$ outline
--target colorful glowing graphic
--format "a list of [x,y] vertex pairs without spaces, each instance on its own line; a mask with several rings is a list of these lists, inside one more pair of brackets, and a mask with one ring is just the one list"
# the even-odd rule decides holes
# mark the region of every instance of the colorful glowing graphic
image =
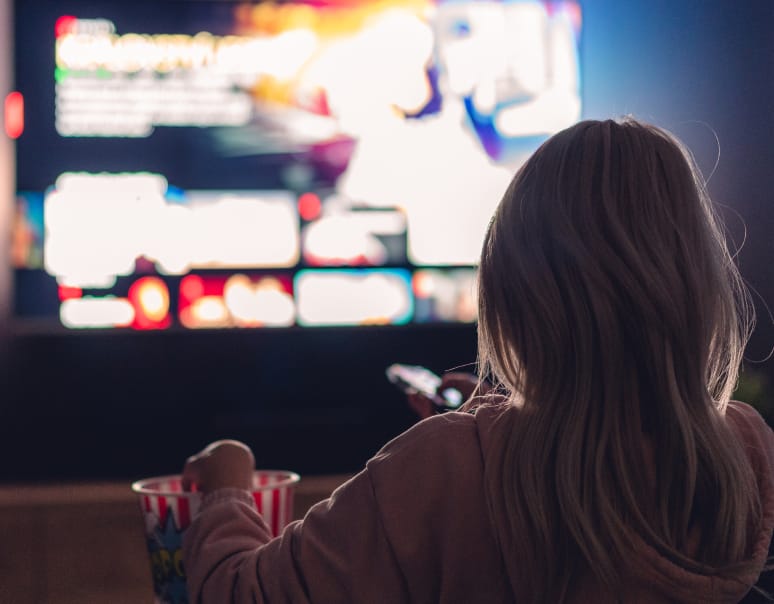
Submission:
[[313,326],[330,325],[377,325],[400,324],[410,322],[413,310],[413,302],[410,286],[410,272],[398,269],[365,269],[361,270],[305,270],[297,273],[294,286],[297,294],[298,320],[301,325]]
[[420,323],[429,322],[475,322],[477,314],[476,271],[472,269],[452,269],[450,270],[419,270],[414,273],[412,280],[412,285],[415,298],[415,321]]
[[287,267],[295,265],[299,257],[299,233],[295,199],[287,192],[191,191],[183,199],[167,200],[167,180],[159,175],[135,173],[131,174],[102,174],[72,173],[61,175],[45,200],[45,267],[48,273],[71,286],[110,288],[118,277],[133,274],[138,257],[148,259],[163,274],[185,274],[193,268]]
[[[415,0],[225,3],[210,1],[160,4],[158,23],[113,0],[95,0],[87,18],[68,0],[49,10],[45,33],[55,46],[46,68],[34,72],[53,76],[54,112],[26,114],[20,93],[9,95],[5,105],[8,136],[20,136],[18,181],[34,183],[19,193],[12,235],[12,259],[17,272],[17,315],[57,317],[68,327],[151,329],[248,328],[476,321],[475,268],[489,219],[516,170],[540,142],[580,118],[580,8],[575,0],[442,1]],[[46,170],[33,170],[40,149],[57,147],[74,151],[56,155]],[[28,53],[19,53],[25,72],[33,73]],[[46,140],[27,142],[38,130]],[[53,299],[38,304],[41,290]]]
[[135,319],[135,311],[128,299],[111,296],[98,297],[88,296],[80,298],[72,298],[64,300],[60,307],[60,320],[65,327],[76,328],[106,328],[129,327]]
[[169,313],[170,303],[169,291],[165,282],[157,277],[142,277],[131,285],[128,297],[135,311],[135,319],[132,327],[139,329],[162,329],[168,327],[171,323],[171,318]]
[[243,274],[236,274],[229,277],[224,277],[189,275],[182,279],[180,285],[179,313],[180,323],[189,328],[266,327],[281,327],[294,325],[296,313],[291,278],[286,275],[268,275],[251,278]]

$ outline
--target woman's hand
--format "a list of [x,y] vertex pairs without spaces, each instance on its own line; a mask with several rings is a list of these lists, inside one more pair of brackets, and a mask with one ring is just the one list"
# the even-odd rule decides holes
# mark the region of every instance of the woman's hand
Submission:
[[[463,401],[468,401],[474,394],[485,395],[491,390],[490,386],[484,382],[477,393],[476,389],[479,385],[479,379],[473,374],[461,372],[450,372],[443,375],[441,384],[438,390],[439,394],[449,389],[455,389],[461,393]],[[409,405],[420,418],[424,419],[438,413],[441,408],[446,404],[443,398],[437,394],[435,397],[431,398],[415,391],[407,395]]]
[[237,488],[248,490],[252,488],[252,481],[255,464],[253,453],[247,445],[235,440],[221,440],[212,443],[200,452],[188,458],[185,464],[182,475],[183,490],[207,493],[223,488]]

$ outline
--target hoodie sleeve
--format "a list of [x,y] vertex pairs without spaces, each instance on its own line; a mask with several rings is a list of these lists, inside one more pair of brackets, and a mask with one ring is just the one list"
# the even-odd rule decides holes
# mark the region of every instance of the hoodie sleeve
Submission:
[[239,490],[225,489],[211,493],[203,501],[201,511],[184,535],[183,549],[190,601],[199,604],[249,603],[256,604],[359,602],[386,603],[406,600],[405,581],[387,540],[378,513],[368,469],[335,490],[331,498],[314,506],[303,520],[290,524],[279,538],[271,539],[268,527],[256,510],[248,493]]

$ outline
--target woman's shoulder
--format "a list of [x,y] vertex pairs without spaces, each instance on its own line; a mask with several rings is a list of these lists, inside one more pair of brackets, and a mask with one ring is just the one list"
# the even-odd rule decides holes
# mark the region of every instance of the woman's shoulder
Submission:
[[728,425],[741,443],[759,481],[763,481],[768,486],[763,489],[769,491],[769,498],[774,504],[774,433],[759,412],[753,406],[737,401],[732,401],[727,405],[725,417]]
[[374,505],[387,542],[417,601],[437,601],[440,593],[452,594],[446,598],[456,601],[502,602],[501,592],[505,589],[501,558],[488,511],[485,493],[484,468],[477,427],[478,414],[449,412],[420,422],[390,442],[368,462],[365,474],[370,480]]
[[726,409],[726,418],[729,423],[744,439],[751,438],[763,438],[774,441],[774,434],[758,410],[749,404],[738,401],[730,401]]
[[419,422],[387,443],[369,462],[369,466],[380,465],[389,460],[393,462],[420,455],[423,460],[436,457],[446,457],[462,450],[470,449],[477,446],[476,423],[474,415],[460,412],[450,412],[433,416]]
[[494,427],[507,408],[500,400],[493,400],[476,406],[471,412],[449,412],[431,417],[418,423],[386,444],[367,464],[370,473],[376,476],[395,475],[399,476],[432,474],[439,476],[449,473],[461,474],[465,473],[480,474],[483,469],[484,454]]

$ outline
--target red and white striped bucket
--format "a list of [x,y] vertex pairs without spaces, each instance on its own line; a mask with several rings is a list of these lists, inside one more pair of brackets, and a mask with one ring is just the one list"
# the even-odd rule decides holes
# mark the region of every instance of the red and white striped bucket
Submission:
[[[147,543],[150,556],[156,602],[160,603],[179,604],[188,602],[182,556],[182,535],[198,512],[201,501],[201,493],[183,491],[180,475],[147,478],[133,483],[132,490],[138,494],[140,506],[144,518]],[[296,473],[279,470],[257,470],[254,475],[252,493],[257,509],[268,525],[273,536],[278,536],[292,519],[294,488],[300,477]]]

